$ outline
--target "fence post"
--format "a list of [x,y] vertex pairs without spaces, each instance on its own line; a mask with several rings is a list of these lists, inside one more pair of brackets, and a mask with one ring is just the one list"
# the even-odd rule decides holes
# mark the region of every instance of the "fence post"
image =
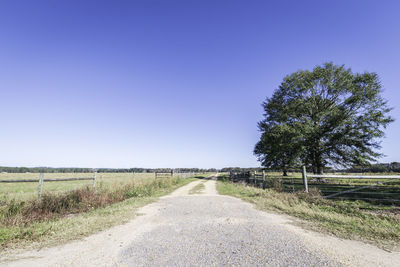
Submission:
[[302,166],[302,175],[304,187],[305,192],[308,193],[308,184],[307,180],[306,167],[304,166]]
[[96,186],[97,175],[97,171],[94,172],[93,181],[93,188],[97,187]]
[[174,171],[175,170],[171,169],[171,179],[174,175]]
[[41,172],[39,178],[38,193],[38,199],[41,199],[42,192],[42,188],[44,180],[44,174],[42,173]]
[[262,173],[263,185],[262,184],[264,191],[266,188],[265,173],[265,172],[263,169]]
[[256,186],[256,176],[257,172],[255,170],[254,172],[254,186]]

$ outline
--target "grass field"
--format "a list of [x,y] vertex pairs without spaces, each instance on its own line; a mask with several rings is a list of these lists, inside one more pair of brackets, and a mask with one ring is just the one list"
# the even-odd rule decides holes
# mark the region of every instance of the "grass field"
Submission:
[[[113,187],[134,182],[139,184],[145,181],[155,179],[155,173],[97,173],[96,184],[98,188],[113,186]],[[31,182],[27,183],[0,183],[0,201],[7,201],[11,199],[28,200],[37,198],[38,182]],[[43,193],[59,193],[77,189],[86,186],[92,186],[94,181],[88,180],[83,181],[73,181],[51,182],[45,182],[43,185]],[[39,173],[0,173],[0,180],[10,180],[39,179]],[[59,178],[92,178],[94,173],[45,173],[44,178],[50,178],[54,179]],[[178,177],[181,175],[177,173],[173,176]]]
[[218,183],[217,188],[220,194],[224,194],[234,196],[255,204],[258,209],[273,211],[288,214],[300,218],[306,222],[306,227],[316,230],[333,234],[340,237],[361,240],[371,242],[390,249],[396,250],[400,250],[400,209],[395,206],[389,206],[375,205],[362,201],[336,201],[323,199],[317,191],[313,190],[308,194],[301,192],[290,193],[284,192],[279,192],[273,189],[261,189],[239,183],[232,183],[225,179],[221,179]]

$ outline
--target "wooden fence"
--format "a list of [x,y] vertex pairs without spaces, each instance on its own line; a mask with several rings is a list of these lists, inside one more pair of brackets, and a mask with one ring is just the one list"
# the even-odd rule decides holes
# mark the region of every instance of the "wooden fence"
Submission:
[[174,177],[183,178],[187,178],[195,176],[195,173],[193,172],[183,172],[171,170],[170,172],[155,172],[155,178],[169,178]]
[[230,172],[230,176],[229,177],[230,181],[235,182],[244,181],[248,184],[252,184],[257,187],[261,187],[266,190],[266,178],[265,173],[263,170],[261,174],[254,171],[252,176],[250,171],[246,172]]
[[42,190],[44,182],[54,182],[71,181],[90,180],[94,181],[93,182],[93,188],[95,188],[96,184],[96,178],[97,174],[98,173],[94,172],[93,177],[77,178],[59,178],[45,179],[44,177],[44,173],[40,173],[39,178],[40,179],[24,179],[16,180],[18,179],[8,180],[0,180],[0,183],[29,183],[33,182],[38,183],[38,199],[40,199],[42,194]]
[[155,176],[156,180],[158,178],[168,178],[173,177],[174,173],[172,169],[170,172],[155,172]]

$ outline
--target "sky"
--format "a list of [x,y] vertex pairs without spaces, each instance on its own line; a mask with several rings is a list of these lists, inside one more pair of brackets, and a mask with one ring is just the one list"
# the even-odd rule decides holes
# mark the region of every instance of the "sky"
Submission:
[[391,115],[397,120],[387,128],[381,151],[386,155],[380,162],[400,161],[400,36],[400,1],[271,1],[201,0],[81,1],[40,1],[5,0],[0,2],[0,166],[101,167],[119,168],[140,167],[181,167],[218,168],[230,166],[252,167],[260,166],[252,151],[260,136],[257,126],[263,115],[262,103],[280,84],[284,76],[301,69],[311,69],[316,65],[329,61],[351,68],[355,72],[374,71],[380,76],[384,89],[383,95],[393,109]]

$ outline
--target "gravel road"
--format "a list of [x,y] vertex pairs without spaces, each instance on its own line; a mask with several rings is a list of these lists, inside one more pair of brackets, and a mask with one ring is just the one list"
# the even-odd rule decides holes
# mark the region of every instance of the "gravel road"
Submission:
[[[157,202],[144,207],[139,211],[142,215],[128,223],[89,237],[84,240],[70,243],[59,247],[46,249],[38,252],[26,252],[20,255],[20,259],[4,264],[11,266],[149,266],[346,266],[389,266],[399,259],[390,254],[389,261],[373,262],[373,258],[386,256],[386,252],[365,244],[352,241],[345,241],[319,234],[306,232],[288,223],[288,219],[279,215],[262,212],[255,209],[251,205],[233,197],[218,195],[213,180],[194,182],[179,189],[170,195],[162,198]],[[205,187],[199,194],[189,195],[190,189],[200,183],[204,183]],[[348,244],[356,253],[345,251]],[[364,253],[373,254],[371,260]]]
[[[120,252],[118,262],[120,264],[134,266],[192,266],[196,265],[207,266],[266,266],[338,266],[340,265],[308,249],[294,234],[275,224],[270,224],[263,214],[253,208],[248,204],[234,198],[208,194],[203,195],[174,197],[163,199],[156,218],[160,223],[158,227],[150,232],[142,233],[125,248]],[[207,185],[214,185],[216,181],[207,181]]]

